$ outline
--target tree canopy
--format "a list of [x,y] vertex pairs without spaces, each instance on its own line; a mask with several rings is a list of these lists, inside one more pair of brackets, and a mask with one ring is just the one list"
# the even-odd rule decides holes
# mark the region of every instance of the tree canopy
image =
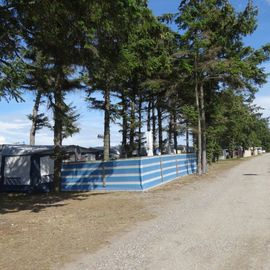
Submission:
[[[144,130],[152,131],[154,152],[166,153],[170,149],[179,150],[179,135],[185,135],[188,152],[191,148],[189,142],[192,137],[194,148],[198,155],[198,173],[206,173],[207,164],[217,157],[221,149],[228,149],[232,152],[239,147],[243,149],[260,146],[270,151],[270,134],[268,118],[264,118],[260,109],[253,103],[255,95],[259,89],[267,80],[267,75],[262,65],[270,57],[270,44],[264,44],[257,50],[245,44],[244,38],[254,32],[257,26],[257,9],[250,0],[243,11],[236,11],[228,0],[181,0],[176,14],[166,14],[157,18],[152,13],[145,0],[80,0],[76,1],[56,0],[29,1],[21,0],[6,0],[0,2],[0,99],[23,101],[24,92],[34,93],[35,99],[32,114],[28,116],[32,123],[30,142],[34,145],[36,132],[44,126],[50,127],[54,132],[55,160],[54,182],[55,192],[61,189],[61,167],[64,154],[62,150],[63,139],[79,131],[80,118],[76,108],[76,102],[68,104],[66,97],[70,91],[79,91],[85,93],[85,106],[91,109],[98,109],[104,111],[104,160],[110,160],[110,126],[112,122],[119,124],[122,138],[121,147],[122,158],[144,154],[145,144]],[[39,110],[44,104],[52,111],[53,119]],[[173,31],[167,22],[175,22],[178,31]],[[97,98],[96,92],[102,93]]]

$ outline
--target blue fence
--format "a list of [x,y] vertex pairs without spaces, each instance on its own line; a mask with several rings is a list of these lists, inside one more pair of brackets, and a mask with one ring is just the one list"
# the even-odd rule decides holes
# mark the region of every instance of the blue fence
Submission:
[[154,157],[146,157],[135,159],[111,161],[107,162],[71,163],[64,163],[62,171],[62,191],[88,191],[95,190],[118,191],[139,191],[146,190],[173,180],[177,178],[188,174],[192,174],[196,172],[196,158],[195,154],[180,154],[176,155],[170,155]]

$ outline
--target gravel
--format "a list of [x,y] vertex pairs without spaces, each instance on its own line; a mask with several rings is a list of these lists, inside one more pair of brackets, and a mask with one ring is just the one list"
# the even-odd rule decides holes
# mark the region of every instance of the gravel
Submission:
[[270,155],[266,154],[243,162],[239,165],[214,177],[186,185],[170,194],[171,198],[161,202],[162,205],[149,205],[149,210],[156,215],[156,218],[138,224],[129,232],[124,232],[120,235],[116,235],[107,246],[92,254],[82,254],[73,262],[64,266],[61,270],[84,270],[88,269],[105,270],[148,269],[171,270],[197,270],[235,270],[266,270],[270,269]]

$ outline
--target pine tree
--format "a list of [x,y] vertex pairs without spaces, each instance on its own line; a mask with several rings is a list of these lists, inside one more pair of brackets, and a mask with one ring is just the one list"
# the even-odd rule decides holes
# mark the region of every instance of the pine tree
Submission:
[[82,44],[85,38],[80,30],[81,24],[80,19],[81,8],[84,8],[84,1],[78,3],[62,1],[36,1],[29,3],[22,1],[6,1],[13,9],[20,26],[20,34],[25,44],[26,50],[31,50],[34,48],[49,62],[45,63],[49,66],[49,90],[52,94],[54,109],[54,145],[55,149],[54,154],[55,158],[54,175],[54,189],[57,193],[61,188],[61,170],[63,153],[62,149],[63,131],[64,120],[63,113],[67,111],[65,101],[65,92],[74,86],[76,88],[78,84],[69,82],[70,77],[76,77],[76,65],[80,64],[82,56],[81,53]]
[[20,45],[19,27],[18,22],[14,13],[13,8],[9,4],[2,0],[0,3],[0,102],[2,98],[7,100],[14,99],[18,102],[23,100],[21,96],[22,94],[19,88],[21,86],[24,75],[24,72],[26,68],[24,64],[18,56],[20,49],[19,43]]
[[194,89],[198,118],[198,126],[197,130],[198,134],[197,144],[198,150],[198,173],[205,173],[207,157],[206,149],[207,141],[206,142],[207,130],[206,107],[205,98],[206,90],[213,93],[216,89],[210,86],[214,82],[217,84],[223,83],[225,88],[229,85],[239,90],[246,91],[254,91],[254,87],[264,81],[266,76],[258,64],[268,59],[268,46],[264,47],[260,50],[256,51],[249,47],[245,47],[242,41],[243,37],[253,32],[256,26],[256,10],[250,1],[243,12],[237,13],[228,1],[206,0],[197,1],[193,0],[183,0],[180,4],[176,22],[179,28],[183,32],[180,38],[180,46],[178,55],[181,55],[182,63],[190,75],[190,79],[194,82]]

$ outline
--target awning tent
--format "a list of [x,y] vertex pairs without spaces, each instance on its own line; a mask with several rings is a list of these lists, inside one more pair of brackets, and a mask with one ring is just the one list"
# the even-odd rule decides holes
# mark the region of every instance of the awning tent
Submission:
[[[53,158],[54,146],[40,146],[18,145],[2,145],[0,148],[0,191],[50,191],[52,187],[54,167],[54,160]],[[91,150],[77,146],[64,146],[63,149],[69,160],[75,160],[81,157],[82,154],[91,153]]]

